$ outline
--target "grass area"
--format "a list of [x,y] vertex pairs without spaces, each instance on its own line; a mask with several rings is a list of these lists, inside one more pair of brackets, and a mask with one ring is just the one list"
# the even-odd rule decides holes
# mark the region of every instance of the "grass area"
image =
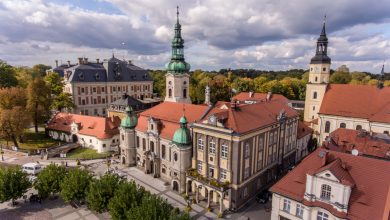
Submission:
[[111,156],[112,152],[99,153],[98,154],[96,150],[88,148],[79,148],[72,150],[68,153],[67,154],[67,158],[72,159],[98,159],[105,158]]
[[[57,140],[51,139],[52,138],[46,136],[44,131],[39,131],[41,132],[36,133],[32,131],[29,131],[25,133],[24,138],[24,143],[18,142],[20,149],[30,150],[37,149],[42,149],[47,148],[53,146],[59,145],[59,143],[64,143],[62,142]],[[7,146],[7,144],[6,140],[0,139],[0,144],[4,145],[2,146]],[[13,146],[13,142],[12,141],[8,141],[8,146]]]

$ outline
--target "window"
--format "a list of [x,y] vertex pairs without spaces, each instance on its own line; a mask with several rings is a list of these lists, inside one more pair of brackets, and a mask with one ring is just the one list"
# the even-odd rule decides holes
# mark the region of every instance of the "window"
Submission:
[[102,92],[105,92],[105,88],[103,87],[101,88]]
[[313,112],[315,110],[315,106],[313,106],[312,110],[313,108]]
[[263,169],[262,168],[262,161],[263,163],[262,159],[263,155],[263,151],[259,151],[258,153],[257,164],[257,170]]
[[325,133],[329,133],[330,131],[330,122],[328,121],[326,121],[325,126]]
[[201,136],[200,138],[199,136],[198,141],[198,150],[203,150],[204,148],[204,141]]
[[138,135],[136,141],[137,148],[139,148],[140,143],[140,139]]
[[225,143],[221,145],[221,154],[222,158],[225,158],[225,160],[228,156],[228,147],[226,143]]
[[246,169],[245,167],[244,174],[244,179],[248,178],[250,174],[250,169],[248,166]]
[[84,88],[81,88],[81,93],[84,93]]
[[361,125],[357,125],[356,128],[356,130],[361,130],[362,128],[362,126]]
[[89,143],[92,143],[92,139],[88,140],[91,142]]
[[296,216],[300,218],[303,218],[303,214],[304,210],[303,205],[299,204],[297,204],[296,209]]
[[244,149],[244,156],[245,158],[249,158],[250,154],[250,147],[249,143],[246,143]]
[[168,92],[169,93],[168,95],[171,99],[172,95],[172,89],[169,89]]
[[106,144],[103,144],[103,148],[107,147],[106,146]]
[[325,212],[318,211],[317,216],[317,220],[328,220],[329,217],[328,214],[324,213]]
[[214,175],[214,167],[211,167],[210,165],[209,170],[209,177],[212,177],[213,179]]
[[116,91],[116,87],[113,87],[113,91],[115,92]]
[[166,149],[165,145],[162,145],[162,158],[165,159],[166,151],[165,153]]
[[262,135],[259,139],[259,146],[258,150],[261,151],[263,150],[264,146],[264,138]]
[[187,98],[187,89],[183,89],[183,98]]
[[383,133],[388,135],[389,133],[389,131],[384,131]]
[[166,174],[166,169],[164,168],[162,168],[162,173],[165,174]]
[[211,140],[209,144],[209,153],[211,154],[215,154],[215,144],[214,140]]
[[289,213],[290,211],[291,201],[286,199],[284,199],[283,204],[283,211],[284,211]]
[[318,77],[315,77],[315,82],[319,81],[318,80]]
[[145,138],[142,139],[142,143],[143,151],[147,150],[146,149],[146,142]]
[[321,199],[326,200],[330,200],[331,194],[331,186],[327,185],[328,184],[323,184],[321,187]]
[[154,142],[151,141],[150,144],[150,151],[153,152],[154,152]]
[[97,104],[97,99],[93,99],[93,103],[96,104]]
[[93,87],[93,92],[96,93],[96,87]]
[[102,104],[105,104],[105,98],[102,98]]
[[326,71],[326,67],[323,67],[323,71]]
[[197,169],[199,173],[201,173],[203,168],[202,167],[202,163],[203,162],[199,161],[197,163]]
[[123,142],[124,140],[124,135],[122,133],[121,138]]
[[94,109],[94,115],[97,115],[98,114],[98,110],[96,109]]
[[223,169],[221,169],[220,172],[220,178],[221,180],[225,180],[227,177],[227,171]]
[[346,128],[346,124],[344,123],[340,123],[340,128]]
[[317,99],[317,92],[314,92],[313,95],[313,99]]
[[173,154],[174,160],[175,161],[179,160],[178,159],[178,156],[176,152]]

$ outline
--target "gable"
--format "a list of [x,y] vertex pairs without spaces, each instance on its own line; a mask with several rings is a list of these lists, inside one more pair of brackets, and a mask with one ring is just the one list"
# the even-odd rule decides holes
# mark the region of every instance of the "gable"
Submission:
[[340,183],[340,180],[329,170],[325,170],[315,175],[317,177],[325,179],[336,182]]

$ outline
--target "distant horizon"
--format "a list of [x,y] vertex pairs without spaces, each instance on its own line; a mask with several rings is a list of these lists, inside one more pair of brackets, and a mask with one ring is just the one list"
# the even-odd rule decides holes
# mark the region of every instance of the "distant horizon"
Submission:
[[390,1],[378,0],[374,4],[367,0],[348,0],[341,2],[319,2],[307,0],[292,0],[287,2],[251,1],[237,3],[233,0],[226,0],[222,5],[218,0],[180,1],[151,1],[136,0],[132,1],[116,0],[3,0],[0,5],[0,58],[13,66],[32,66],[39,63],[54,66],[54,59],[64,63],[68,60],[77,61],[77,57],[87,57],[91,60],[98,58],[110,58],[113,52],[119,59],[133,60],[135,64],[143,68],[156,70],[163,69],[170,58],[172,37],[174,32],[173,28],[176,21],[176,5],[179,4],[180,20],[185,49],[184,53],[187,62],[195,69],[210,71],[224,69],[253,69],[273,71],[285,71],[291,69],[308,69],[310,60],[315,54],[316,41],[319,36],[326,13],[326,26],[329,43],[329,53],[333,70],[344,64],[350,68],[350,72],[358,71],[376,74],[380,73],[382,65],[389,66],[390,50]]

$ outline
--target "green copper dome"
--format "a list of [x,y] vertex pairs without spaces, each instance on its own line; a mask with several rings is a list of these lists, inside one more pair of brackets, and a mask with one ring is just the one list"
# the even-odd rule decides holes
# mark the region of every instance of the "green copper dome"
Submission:
[[120,126],[124,128],[132,129],[136,127],[137,123],[137,117],[133,115],[133,111],[131,107],[129,106],[127,107],[126,107],[125,111],[127,115],[121,120],[121,124]]
[[181,36],[181,26],[179,22],[179,13],[177,10],[177,22],[174,29],[175,33],[174,37],[172,41],[172,54],[171,61],[165,65],[168,72],[175,74],[177,74],[189,72],[190,68],[190,63],[189,65],[186,61],[185,63],[184,52],[184,41]]
[[172,141],[180,146],[181,145],[189,145],[191,142],[191,137],[189,129],[187,127],[187,120],[185,116],[184,116],[180,118],[180,128],[175,131]]

